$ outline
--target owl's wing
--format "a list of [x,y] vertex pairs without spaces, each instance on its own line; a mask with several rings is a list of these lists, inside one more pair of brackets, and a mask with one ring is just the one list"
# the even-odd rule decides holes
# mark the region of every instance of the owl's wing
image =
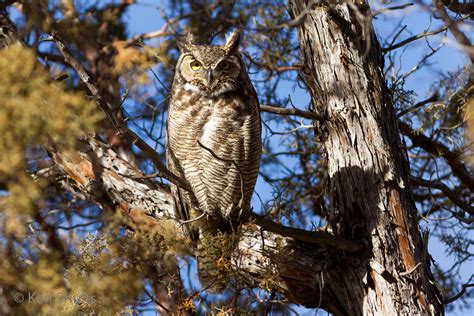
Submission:
[[[174,212],[176,217],[183,222],[191,220],[191,210],[192,206],[191,199],[188,192],[185,190],[180,188],[173,184],[171,184],[171,192],[174,202]],[[168,167],[170,171],[174,174],[183,178],[184,173],[175,156],[170,148],[167,148],[166,156],[167,156]],[[190,223],[184,223],[184,228],[186,235],[194,241],[198,241],[199,231]]]
[[[174,205],[175,213],[179,218],[180,220],[185,221],[189,221],[191,218],[190,213],[191,215],[191,209],[190,211],[191,206],[189,202],[189,198],[187,197],[188,193],[184,190],[174,185],[171,186],[171,191],[174,201]],[[183,223],[186,235],[194,241],[197,241],[199,237],[199,231],[190,223]]]

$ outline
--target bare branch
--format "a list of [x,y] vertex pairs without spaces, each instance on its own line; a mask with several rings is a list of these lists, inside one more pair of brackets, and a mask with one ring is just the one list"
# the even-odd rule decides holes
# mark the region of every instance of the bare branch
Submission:
[[291,238],[337,249],[349,252],[356,252],[361,251],[365,246],[361,243],[347,240],[322,231],[308,231],[301,229],[284,226],[274,222],[264,216],[253,213],[249,216],[250,221],[254,222],[264,230],[275,233],[282,236]]
[[382,52],[384,53],[397,49],[417,40],[428,36],[435,35],[447,30],[448,29],[447,25],[437,29],[433,31],[427,31],[416,35],[399,42],[388,47],[382,48]]
[[271,113],[288,116],[292,116],[292,115],[301,117],[313,120],[322,121],[326,120],[326,116],[318,113],[300,110],[295,108],[283,108],[274,106],[266,105],[261,105],[260,107],[261,111]]
[[454,204],[458,206],[469,214],[474,215],[474,207],[470,205],[461,199],[460,199],[458,195],[453,192],[448,186],[443,183],[439,181],[431,181],[416,177],[412,176],[411,180],[414,184],[425,187],[430,188],[436,189],[442,191]]
[[461,297],[466,292],[467,288],[474,287],[474,284],[470,284],[468,283],[463,285],[461,291],[455,295],[444,300],[443,304],[448,304],[453,302]]
[[264,69],[270,72],[282,72],[293,71],[297,71],[301,69],[301,67],[297,65],[287,66],[281,66],[275,65],[277,66],[267,63],[263,63],[256,60],[248,53],[246,52],[242,52],[242,53],[252,64],[256,66]]
[[399,121],[399,125],[400,131],[410,139],[415,147],[420,147],[436,157],[440,157],[446,160],[446,161],[451,168],[454,174],[466,187],[472,191],[474,191],[474,179],[470,173],[468,167],[466,167],[460,159],[460,153],[453,152],[446,146],[431,139],[420,132],[416,132],[406,123]]
[[427,99],[417,103],[409,108],[405,109],[406,110],[400,111],[397,115],[398,119],[399,118],[410,112],[412,112],[417,109],[429,103],[435,102],[439,100],[439,96],[436,92],[434,95]]

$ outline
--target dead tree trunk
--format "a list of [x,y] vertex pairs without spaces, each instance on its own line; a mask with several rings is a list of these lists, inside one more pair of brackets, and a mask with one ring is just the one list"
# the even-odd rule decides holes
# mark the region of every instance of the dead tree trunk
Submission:
[[316,126],[316,132],[325,146],[329,166],[331,211],[327,218],[335,234],[346,239],[367,241],[369,251],[363,256],[344,255],[344,264],[333,266],[333,271],[329,271],[330,287],[337,302],[334,313],[349,315],[394,315],[443,314],[441,299],[432,281],[426,250],[426,240],[422,240],[417,222],[417,212],[410,192],[409,169],[404,149],[401,144],[395,114],[388,98],[383,75],[383,57],[371,24],[369,7],[358,2],[341,4],[321,4],[317,1],[290,0],[290,9],[294,19],[303,21],[298,25],[302,56],[302,74],[311,94],[314,110],[327,115],[327,121]]

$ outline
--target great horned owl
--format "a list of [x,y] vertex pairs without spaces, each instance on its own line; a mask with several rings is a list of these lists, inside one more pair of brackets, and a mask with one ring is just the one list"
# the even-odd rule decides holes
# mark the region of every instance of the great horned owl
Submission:
[[216,235],[220,232],[228,233],[237,229],[241,213],[248,210],[258,174],[262,148],[261,139],[261,124],[258,100],[239,53],[238,48],[241,34],[237,31],[228,37],[225,44],[221,46],[198,45],[186,40],[179,43],[181,54],[177,63],[168,110],[167,135],[167,158],[169,169],[189,183],[194,197],[184,190],[172,185],[172,193],[175,200],[176,212],[180,219],[187,221],[188,233],[196,240],[202,234]]

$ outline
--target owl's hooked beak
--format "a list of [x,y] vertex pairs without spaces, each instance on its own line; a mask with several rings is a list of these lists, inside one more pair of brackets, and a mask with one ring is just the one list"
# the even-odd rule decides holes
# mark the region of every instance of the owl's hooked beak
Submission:
[[208,84],[210,85],[212,82],[213,78],[212,73],[212,69],[207,69],[206,72],[206,76],[205,78]]

